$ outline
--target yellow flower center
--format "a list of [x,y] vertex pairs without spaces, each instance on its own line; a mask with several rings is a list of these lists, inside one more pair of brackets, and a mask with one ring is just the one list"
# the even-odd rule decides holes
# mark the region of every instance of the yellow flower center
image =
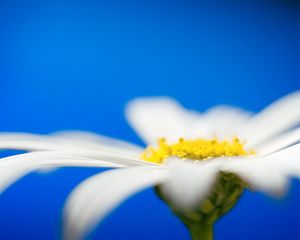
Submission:
[[155,163],[163,163],[167,158],[172,157],[178,157],[182,159],[202,160],[206,160],[211,158],[224,157],[245,156],[255,154],[254,150],[247,151],[244,147],[244,143],[235,137],[230,141],[225,140],[221,141],[217,139],[207,140],[208,139],[203,139],[187,140],[183,138],[180,138],[177,143],[172,144],[168,144],[165,138],[160,138],[158,141],[158,146],[155,148],[151,146],[148,146],[141,156],[143,160]]

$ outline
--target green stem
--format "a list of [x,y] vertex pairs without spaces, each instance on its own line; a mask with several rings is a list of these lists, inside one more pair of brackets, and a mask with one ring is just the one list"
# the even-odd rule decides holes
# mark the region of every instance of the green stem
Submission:
[[197,224],[193,224],[189,226],[188,226],[192,239],[193,240],[213,240],[213,224],[202,222]]

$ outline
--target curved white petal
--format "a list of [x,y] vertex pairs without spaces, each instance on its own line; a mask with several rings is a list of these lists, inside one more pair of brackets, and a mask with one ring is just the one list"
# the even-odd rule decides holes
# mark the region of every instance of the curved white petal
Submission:
[[276,101],[249,120],[241,130],[240,135],[246,139],[249,147],[253,147],[261,143],[282,132],[286,131],[300,123],[300,91],[297,91],[286,96]]
[[219,172],[219,165],[215,164],[209,164],[212,162],[198,162],[186,160],[184,161],[174,159],[168,162],[168,168],[170,172],[170,176],[161,186],[162,192],[174,205],[179,211],[191,210],[196,207],[199,206],[199,202],[207,196],[211,190],[215,182]]
[[12,149],[29,151],[48,150],[53,150],[61,148],[61,145],[53,142],[49,141],[46,136],[37,134],[23,133],[15,133],[13,132],[9,133],[3,132],[1,133],[0,134],[0,149]]
[[91,132],[85,131],[78,131],[72,130],[74,131],[61,131],[50,134],[52,135],[50,136],[57,137],[61,140],[63,139],[64,140],[74,142],[84,146],[96,148],[98,148],[102,146],[118,148],[120,150],[130,152],[137,154],[138,154],[143,151],[143,148],[137,145],[124,141],[105,136]]
[[185,137],[189,132],[189,128],[197,121],[201,122],[200,116],[198,113],[184,109],[181,105],[174,100],[166,97],[159,97],[155,98],[139,98],[132,101],[127,105],[126,111],[126,115],[127,119],[132,126],[145,142],[149,144],[155,144],[158,138],[164,137],[168,139],[168,141],[177,141],[179,137]]
[[70,151],[75,150],[90,150],[102,152],[104,151],[109,152],[115,153],[122,154],[136,158],[142,152],[142,148],[135,147],[129,143],[127,144],[124,142],[113,139],[103,137],[102,141],[92,141],[85,138],[79,139],[79,135],[72,137],[75,133],[71,134],[63,133],[55,135],[44,135],[24,133],[0,133],[0,149],[13,149],[29,151],[45,151],[55,150],[62,151],[66,150]]
[[276,196],[280,196],[286,193],[288,188],[288,180],[290,176],[292,176],[300,178],[300,143],[292,146],[272,154],[265,156],[260,157],[244,158],[233,160],[227,159],[227,162],[224,162],[223,170],[232,172],[238,175],[256,189],[267,193]]
[[300,143],[294,145],[277,152],[261,158],[262,161],[267,162],[270,166],[274,166],[280,169],[284,174],[300,178]]
[[56,143],[42,140],[24,140],[20,139],[12,140],[6,140],[2,141],[0,138],[0,149],[9,150],[15,150],[34,151],[43,151],[60,150],[64,150],[68,147],[61,144]]
[[252,115],[252,113],[236,107],[224,105],[220,105],[212,108],[205,112],[204,117],[211,127],[213,131],[209,137],[213,137],[217,136],[218,138],[229,139],[233,137],[238,135],[239,130]]
[[238,160],[224,159],[224,163],[226,160],[228,164],[224,164],[222,171],[235,173],[255,190],[261,191],[273,196],[277,197],[281,196],[285,194],[288,188],[288,178],[286,174],[277,166],[273,165],[261,158],[242,158]]
[[86,167],[90,166],[97,167],[114,167],[137,166],[153,166],[153,164],[136,159],[132,159],[128,157],[120,155],[114,155],[110,153],[89,152],[78,151],[67,152],[51,151],[49,152],[45,151],[43,152],[37,152],[21,154],[0,159],[0,192],[1,192],[15,181],[32,171],[37,170],[43,168],[53,167],[70,166],[79,166]]
[[280,150],[297,143],[300,142],[300,128],[297,129],[293,130],[292,130],[286,133],[274,138],[275,139],[270,140],[263,144],[256,147],[255,150],[261,155],[266,155]]
[[71,194],[67,201],[64,211],[64,238],[68,240],[74,240],[81,239],[100,221],[110,212],[120,204],[124,200],[137,192],[150,186],[156,185],[164,181],[168,176],[167,171],[163,168],[157,168],[135,167],[137,168],[132,168],[113,170],[102,173],[89,178],[79,185]]

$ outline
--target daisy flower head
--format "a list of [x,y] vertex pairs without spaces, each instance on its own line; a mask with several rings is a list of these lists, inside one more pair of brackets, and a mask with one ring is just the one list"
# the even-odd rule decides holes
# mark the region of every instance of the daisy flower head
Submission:
[[294,92],[276,101],[256,114],[232,106],[216,106],[203,113],[186,109],[174,100],[166,97],[150,98],[139,98],[132,101],[127,105],[126,116],[129,122],[148,147],[144,148],[122,141],[87,132],[60,132],[48,135],[42,135],[19,133],[1,133],[0,138],[0,149],[21,149],[29,152],[4,158],[0,162],[0,191],[2,192],[15,181],[29,172],[48,167],[71,166],[82,166],[107,167],[111,169],[88,178],[76,187],[67,199],[64,211],[64,238],[71,240],[83,239],[97,224],[125,199],[139,191],[154,185],[157,195],[166,203],[188,228],[193,239],[209,240],[213,238],[213,224],[235,205],[245,188],[263,192],[275,197],[284,195],[287,191],[290,177],[300,177],[300,96],[300,92]]

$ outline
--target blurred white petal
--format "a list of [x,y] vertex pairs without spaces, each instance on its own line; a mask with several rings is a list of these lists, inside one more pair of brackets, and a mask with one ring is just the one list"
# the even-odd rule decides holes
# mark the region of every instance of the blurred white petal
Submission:
[[68,141],[66,142],[76,143],[81,146],[84,147],[88,147],[98,149],[104,146],[112,148],[116,148],[120,151],[136,154],[142,153],[143,149],[143,148],[137,145],[124,141],[105,136],[91,132],[85,131],[61,131],[50,134],[53,137],[58,137],[58,139]]
[[273,154],[261,158],[263,162],[267,162],[268,166],[274,166],[278,168],[287,175],[300,178],[300,143],[299,143],[284,149]]
[[261,191],[274,197],[278,197],[282,196],[287,192],[288,186],[288,178],[286,174],[277,166],[273,165],[261,158],[242,158],[238,160],[228,159],[224,159],[224,162],[228,161],[228,164],[225,164],[222,170],[227,172],[231,172],[236,174],[239,176],[255,190]]
[[245,122],[251,117],[252,113],[236,107],[224,105],[220,105],[212,108],[205,112],[204,115],[205,120],[207,121],[213,130],[210,137],[214,137],[217,136],[218,138],[229,139],[235,136],[237,136],[238,132],[238,131]]
[[3,132],[5,133],[0,133],[0,149],[6,149],[6,150],[10,149],[21,150],[29,151],[48,150],[56,150],[61,148],[62,147],[60,144],[53,142],[49,141],[46,136],[37,134],[23,133],[15,133],[13,132],[9,133]]
[[179,137],[185,137],[190,131],[190,127],[194,125],[197,122],[201,122],[200,114],[196,113],[196,112],[185,109],[178,103],[174,100],[166,97],[158,97],[156,98],[139,98],[134,100],[129,103],[126,109],[126,113],[127,119],[132,126],[143,140],[148,144],[155,144],[158,138],[164,137],[170,141],[177,141]]
[[144,165],[147,166],[153,166],[153,164],[136,159],[132,159],[125,156],[119,155],[114,155],[110,153],[103,153],[87,151],[68,152],[50,151],[46,151],[42,152],[37,152],[21,154],[0,159],[0,193],[6,188],[17,180],[25,175],[30,172],[38,169],[50,167],[72,166],[93,167],[123,167]]
[[224,159],[224,166],[222,170],[231,172],[235,173],[251,185],[254,189],[262,191],[272,195],[278,196],[282,195],[286,193],[288,189],[288,183],[289,177],[296,177],[300,178],[300,143],[292,146],[272,154],[266,156],[258,157],[234,159]]
[[207,196],[211,190],[216,180],[219,171],[219,167],[217,165],[204,162],[197,162],[186,160],[185,161],[172,159],[168,163],[168,168],[170,172],[170,177],[161,185],[161,189],[163,193],[174,205],[179,210],[183,211],[187,210],[191,210],[199,205],[199,202]]
[[109,213],[121,203],[125,199],[139,191],[151,186],[156,185],[164,181],[168,175],[167,171],[163,168],[156,168],[136,167],[134,168],[130,168],[107,171],[107,172],[96,175],[84,181],[73,191],[67,201],[64,212],[64,237],[68,240],[73,240],[82,239],[90,231]]
[[286,133],[274,138],[275,139],[270,140],[263,144],[256,147],[255,150],[261,155],[266,155],[280,150],[297,143],[300,142],[300,128],[297,129],[293,130],[292,130]]
[[13,140],[6,140],[2,141],[0,138],[0,149],[9,150],[15,150],[34,151],[41,151],[60,150],[65,150],[69,147],[60,144],[46,140],[21,140],[17,139]]
[[300,124],[300,91],[297,91],[286,96],[276,101],[249,120],[241,130],[240,135],[245,139],[246,139],[249,147],[253,147],[271,138],[276,135]]
[[[103,138],[95,134],[98,138],[98,141],[89,139],[85,137],[80,138],[78,134],[72,133],[68,134],[64,133],[52,135],[46,135],[23,133],[0,133],[0,149],[12,149],[30,151],[58,150],[86,150],[90,149],[96,151],[105,151],[109,152],[122,153],[128,156],[137,157],[143,150],[143,149],[131,144],[120,141],[110,138],[103,137]],[[74,134],[74,138],[70,137]]]

